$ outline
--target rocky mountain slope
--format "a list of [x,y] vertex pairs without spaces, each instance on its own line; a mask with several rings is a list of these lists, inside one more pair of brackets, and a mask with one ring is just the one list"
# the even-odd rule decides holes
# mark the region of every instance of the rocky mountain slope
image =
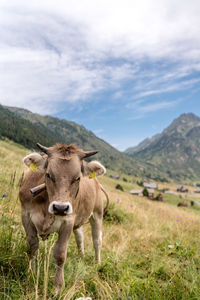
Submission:
[[179,181],[185,179],[194,179],[200,177],[200,118],[192,113],[183,114],[172,122],[170,126],[165,129],[162,133],[155,136],[150,139],[146,139],[136,147],[130,148],[124,151],[129,155],[142,162],[153,164],[157,169],[165,173],[170,177]]

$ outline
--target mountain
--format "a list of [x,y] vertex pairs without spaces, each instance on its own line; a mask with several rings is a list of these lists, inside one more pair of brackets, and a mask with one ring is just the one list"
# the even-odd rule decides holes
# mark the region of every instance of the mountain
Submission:
[[[50,146],[58,142],[69,144],[73,143],[86,151],[95,149],[100,152],[95,157],[95,159],[100,160],[105,166],[107,168],[135,176],[146,177],[150,174],[149,170],[153,168],[152,166],[141,162],[138,163],[135,159],[119,151],[83,127],[73,122],[63,120],[49,116],[42,116],[21,108],[0,106],[0,136],[8,138],[31,149],[37,149],[36,144],[38,142],[46,146]],[[164,174],[160,177],[164,178]]]
[[170,177],[178,181],[192,179],[196,179],[200,177],[200,118],[192,113],[183,114],[172,122],[162,133],[155,136],[150,139],[146,139],[136,147],[129,148],[124,152],[127,154],[141,162],[151,163],[158,171],[161,170]]
[[0,136],[1,138],[5,137],[18,143],[25,146],[26,147],[31,149],[36,147],[35,146],[37,141],[43,141],[45,145],[46,144],[49,145],[53,144],[57,141],[56,140],[53,136],[49,135],[47,130],[43,129],[41,131],[39,126],[33,124],[27,120],[22,118],[21,117],[16,115],[4,107],[0,105]]
[[140,143],[136,146],[135,147],[131,147],[125,150],[124,152],[129,155],[134,155],[132,154],[137,153],[145,149],[146,148],[154,141],[158,138],[159,138],[160,134],[158,134],[156,135],[151,138],[147,138]]
[[6,137],[30,149],[37,149],[36,145],[37,141],[46,146],[50,146],[58,142],[69,144],[73,143],[86,151],[96,149],[100,152],[94,157],[103,163],[108,168],[120,172],[143,178],[149,178],[159,181],[177,180],[175,181],[197,180],[200,176],[200,118],[191,113],[182,115],[173,121],[171,125],[162,132],[149,139],[146,139],[136,147],[127,149],[125,153],[120,152],[85,128],[73,122],[63,120],[49,116],[42,116],[21,108],[0,106],[0,137]]

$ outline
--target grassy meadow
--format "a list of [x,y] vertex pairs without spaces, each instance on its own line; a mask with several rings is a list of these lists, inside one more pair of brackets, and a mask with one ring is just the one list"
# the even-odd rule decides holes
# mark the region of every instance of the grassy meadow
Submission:
[[[102,263],[98,267],[95,263],[89,223],[84,226],[85,238],[85,258],[81,259],[77,253],[74,237],[72,236],[70,240],[65,268],[65,287],[57,298],[53,296],[53,279],[55,272],[55,266],[52,254],[53,246],[56,240],[56,234],[50,236],[49,240],[44,242],[40,239],[40,248],[37,259],[37,271],[35,276],[28,269],[28,261],[26,253],[26,240],[20,217],[20,206],[18,194],[20,179],[24,170],[21,159],[30,151],[9,141],[0,141],[0,299],[21,299],[26,300],[37,299],[60,299],[64,300],[88,297],[105,300],[110,299],[122,300],[143,299],[200,299],[200,209],[197,205],[187,208],[177,208],[177,203],[185,196],[189,200],[193,198],[198,199],[198,195],[189,194],[182,196],[165,194],[164,198],[165,202],[159,202],[151,201],[144,197],[133,196],[129,194],[130,189],[138,187],[135,181],[129,176],[121,175],[122,180],[114,180],[105,175],[100,181],[108,192],[111,200],[111,205],[104,221],[103,232]],[[123,186],[124,192],[115,189],[117,182]],[[167,188],[176,189],[175,185],[168,185]],[[124,176],[127,180],[123,181]]]

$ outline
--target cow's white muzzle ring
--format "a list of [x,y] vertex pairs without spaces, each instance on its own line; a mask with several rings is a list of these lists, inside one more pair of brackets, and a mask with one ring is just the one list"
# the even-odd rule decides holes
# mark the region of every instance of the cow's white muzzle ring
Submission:
[[50,203],[48,210],[50,214],[61,216],[65,216],[71,214],[72,214],[73,211],[72,206],[70,202],[62,202],[54,201]]

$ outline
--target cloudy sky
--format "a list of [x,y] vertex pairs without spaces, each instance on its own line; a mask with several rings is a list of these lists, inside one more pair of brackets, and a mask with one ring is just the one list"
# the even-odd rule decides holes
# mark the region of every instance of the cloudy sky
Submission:
[[48,114],[79,123],[120,150],[133,146],[145,138],[162,131],[171,121],[182,113],[192,112],[200,116],[200,0],[79,0],[73,1],[63,0],[36,0],[22,1],[0,0],[0,103],[11,106],[22,107],[44,115]]

